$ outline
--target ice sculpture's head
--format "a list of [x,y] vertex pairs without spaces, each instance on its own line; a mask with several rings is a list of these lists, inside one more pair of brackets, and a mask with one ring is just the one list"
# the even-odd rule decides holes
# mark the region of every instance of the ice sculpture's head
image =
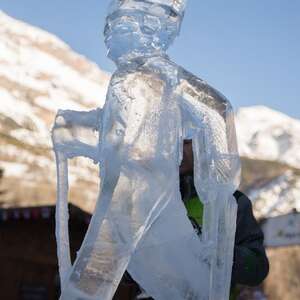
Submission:
[[108,51],[108,56],[117,63],[124,58],[129,59],[144,56],[150,56],[156,53],[164,52],[168,48],[179,33],[186,3],[187,0],[112,0],[109,9],[104,31],[105,41]]

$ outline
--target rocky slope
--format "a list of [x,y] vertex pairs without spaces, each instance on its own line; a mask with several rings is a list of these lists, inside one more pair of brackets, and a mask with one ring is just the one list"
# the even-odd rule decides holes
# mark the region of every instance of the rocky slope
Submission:
[[[82,56],[75,53],[64,43],[56,37],[42,30],[11,18],[0,12],[0,169],[0,207],[11,207],[55,204],[55,165],[51,146],[50,131],[57,109],[64,108],[83,110],[103,105],[109,76],[95,65]],[[300,121],[296,120],[265,107],[241,108],[237,113],[237,131],[243,166],[243,178],[241,186],[252,198],[257,216],[264,217],[290,212],[293,208],[300,210],[300,173],[300,138],[298,134],[300,127]],[[98,183],[97,168],[89,161],[76,159],[71,166],[71,201],[85,210],[92,212]]]

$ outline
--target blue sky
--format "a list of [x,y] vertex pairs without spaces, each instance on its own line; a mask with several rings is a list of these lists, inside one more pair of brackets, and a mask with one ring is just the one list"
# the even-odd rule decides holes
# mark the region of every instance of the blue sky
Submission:
[[[229,1],[213,0],[189,0],[181,34],[169,51],[171,58],[221,91],[232,103],[235,108],[242,106],[259,105],[265,105],[300,119],[300,99],[298,90],[300,85],[300,0],[233,0]],[[12,16],[20,19],[54,33],[68,43],[73,49],[94,61],[103,69],[110,72],[114,71],[114,66],[106,57],[106,50],[104,46],[102,32],[106,11],[109,0],[87,0],[83,1],[75,0],[0,0],[0,9]]]

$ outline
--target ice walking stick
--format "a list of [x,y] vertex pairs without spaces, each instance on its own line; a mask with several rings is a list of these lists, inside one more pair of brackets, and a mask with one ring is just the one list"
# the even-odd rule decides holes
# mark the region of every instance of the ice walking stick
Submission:
[[55,150],[56,161],[57,171],[57,194],[56,209],[55,218],[56,222],[55,226],[55,232],[57,244],[57,252],[59,269],[61,289],[63,288],[67,275],[71,268],[70,247],[69,239],[68,222],[69,218],[68,203],[68,160],[65,156],[63,152]]

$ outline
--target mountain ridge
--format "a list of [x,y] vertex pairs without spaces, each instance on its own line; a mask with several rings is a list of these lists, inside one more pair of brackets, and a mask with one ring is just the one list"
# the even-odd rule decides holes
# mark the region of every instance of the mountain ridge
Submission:
[[[2,177],[0,181],[0,208],[55,204],[55,166],[51,143],[50,131],[57,109],[87,110],[103,105],[110,75],[100,69],[81,55],[77,54],[65,43],[53,35],[20,21],[14,19],[0,12],[0,95],[1,99],[0,114],[0,166]],[[300,121],[292,118],[263,106],[240,108],[236,115],[236,123],[239,149],[242,160],[243,170],[241,188],[248,193],[253,202],[256,215],[261,218],[287,213],[295,208],[300,211],[299,197],[300,183],[300,139],[297,134],[300,129]],[[93,212],[99,184],[97,167],[91,162],[81,158],[73,160],[70,166],[70,201],[87,212]]]

